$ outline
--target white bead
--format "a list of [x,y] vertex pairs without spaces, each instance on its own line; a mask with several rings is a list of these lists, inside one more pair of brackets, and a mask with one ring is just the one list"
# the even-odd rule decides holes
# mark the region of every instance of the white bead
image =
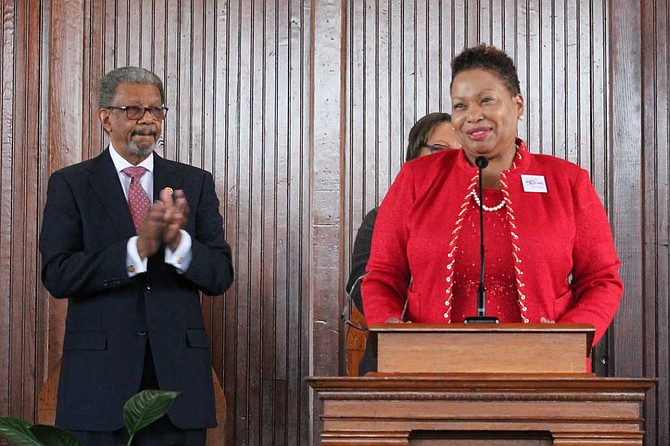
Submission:
[[495,212],[501,209],[505,206],[506,202],[505,198],[497,205],[493,207],[485,206],[487,205],[482,205],[478,196],[475,190],[471,190],[473,191],[471,193],[477,205],[482,207],[483,210],[489,212]]

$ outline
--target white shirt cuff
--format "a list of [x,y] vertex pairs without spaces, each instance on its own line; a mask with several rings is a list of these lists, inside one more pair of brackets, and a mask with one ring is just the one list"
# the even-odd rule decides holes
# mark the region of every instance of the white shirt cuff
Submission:
[[148,259],[146,257],[143,261],[139,254],[137,246],[137,242],[138,236],[133,236],[128,240],[127,245],[127,251],[126,266],[128,277],[133,277],[138,274],[145,273],[147,270]]
[[165,257],[164,259],[165,263],[173,265],[177,270],[178,273],[183,273],[187,271],[190,265],[192,258],[192,238],[184,229],[180,230],[181,236],[180,242],[175,251],[173,252],[169,247],[165,246]]

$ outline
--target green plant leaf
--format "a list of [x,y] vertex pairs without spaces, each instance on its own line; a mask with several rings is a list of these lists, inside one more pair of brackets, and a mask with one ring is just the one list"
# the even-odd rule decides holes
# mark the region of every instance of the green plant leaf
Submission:
[[181,392],[154,390],[144,390],[133,396],[125,403],[123,413],[124,421],[127,429],[131,437],[140,430],[157,420],[167,413],[176,398]]
[[30,427],[27,422],[13,417],[0,417],[0,435],[3,436],[12,442],[12,444],[19,446],[47,446],[39,440],[30,430]]
[[73,435],[55,426],[37,424],[30,427],[30,431],[41,441],[46,445],[71,446],[83,446],[83,444]]

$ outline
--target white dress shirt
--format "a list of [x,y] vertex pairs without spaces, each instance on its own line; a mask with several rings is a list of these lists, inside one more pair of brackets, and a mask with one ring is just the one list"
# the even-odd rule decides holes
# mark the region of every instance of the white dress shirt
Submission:
[[[192,258],[192,241],[190,235],[182,229],[180,229],[181,237],[178,247],[173,251],[166,245],[164,262],[173,265],[179,273],[185,272],[190,265]],[[137,246],[137,242],[138,236],[132,236],[127,243],[127,258],[126,263],[129,278],[147,271],[148,259],[141,259]],[[127,201],[128,199],[128,192],[131,182],[131,178],[122,171],[124,169],[133,165],[123,158],[110,143],[110,154],[116,170]],[[137,165],[146,168],[147,170],[141,179],[141,184],[148,196],[153,198],[153,171],[154,157],[152,152],[147,158]]]

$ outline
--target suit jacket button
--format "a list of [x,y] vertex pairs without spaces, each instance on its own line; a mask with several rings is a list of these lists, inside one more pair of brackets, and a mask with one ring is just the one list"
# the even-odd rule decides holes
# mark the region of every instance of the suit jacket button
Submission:
[[147,331],[143,330],[141,330],[136,333],[140,336],[145,336],[147,335]]

